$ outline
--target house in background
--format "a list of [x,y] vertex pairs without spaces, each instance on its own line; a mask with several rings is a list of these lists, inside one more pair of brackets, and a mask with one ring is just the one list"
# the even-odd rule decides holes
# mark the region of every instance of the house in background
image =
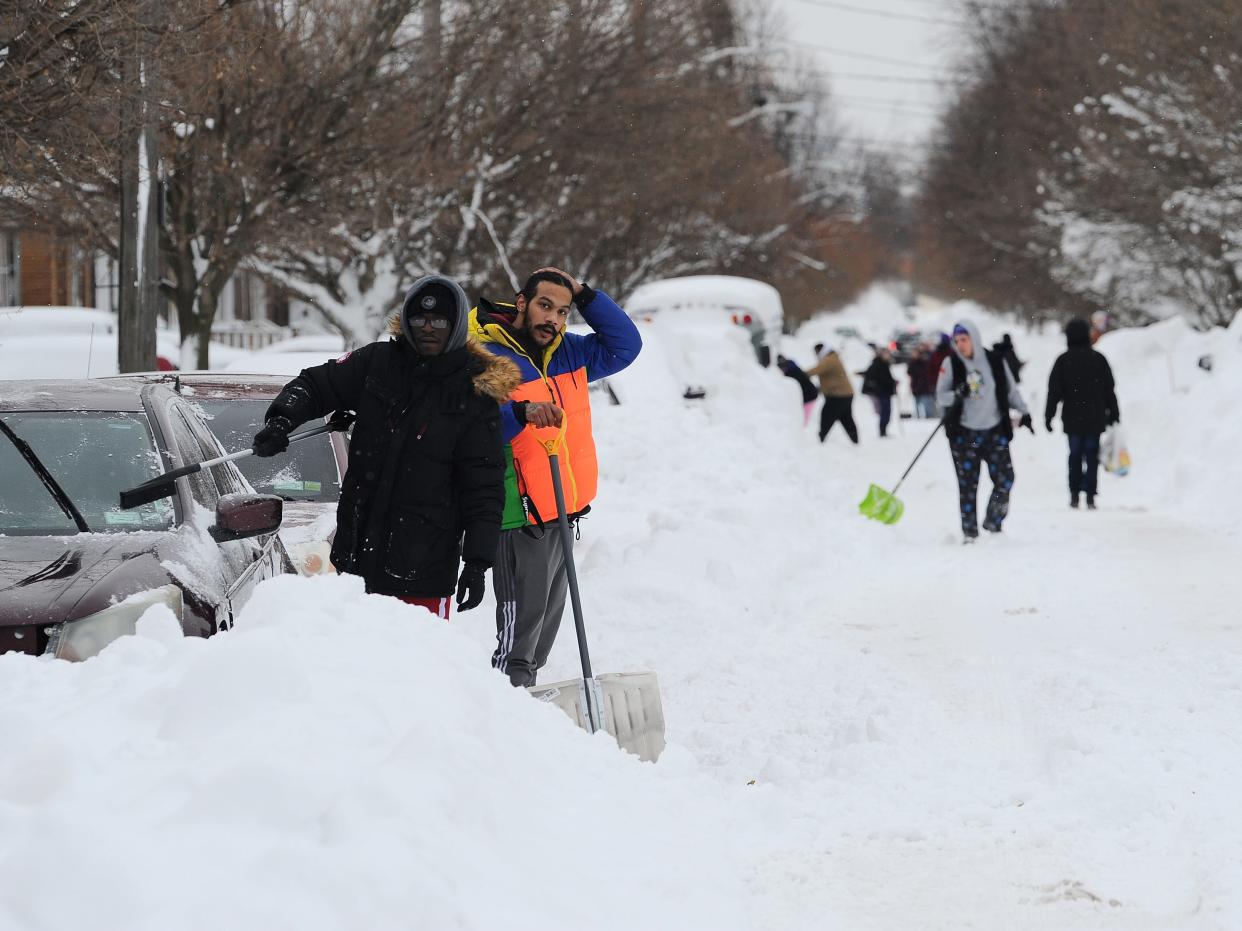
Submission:
[[[0,306],[92,307],[117,314],[120,299],[119,268],[115,261],[68,238],[29,227],[6,223],[0,218]],[[316,310],[292,301],[284,290],[275,288],[251,270],[239,269],[221,293],[211,339],[239,348],[255,350],[295,335],[326,330]],[[161,307],[162,326],[177,327],[176,310],[169,301]]]
[[95,264],[91,252],[69,239],[52,234],[11,226],[0,226],[0,306],[94,306],[95,290]]

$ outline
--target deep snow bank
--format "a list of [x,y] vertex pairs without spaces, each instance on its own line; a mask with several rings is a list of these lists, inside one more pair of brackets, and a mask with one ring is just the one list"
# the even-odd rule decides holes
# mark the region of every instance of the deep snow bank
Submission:
[[455,625],[492,622],[481,612],[449,626],[395,600],[364,594],[357,579],[284,577],[262,585],[232,631],[207,641],[180,638],[170,615],[148,612],[139,630],[80,666],[6,654],[0,664],[0,928],[534,928],[735,927],[741,918],[714,786],[675,748],[656,768],[621,754],[602,734],[594,739],[575,729],[561,712],[513,691]]
[[[1180,316],[1142,329],[1123,329],[1106,334],[1096,346],[1109,358],[1117,380],[1122,425],[1134,462],[1130,478],[1150,489],[1150,498],[1198,520],[1238,530],[1238,517],[1242,512],[1242,488],[1234,478],[1238,461],[1242,461],[1242,431],[1237,430],[1237,410],[1242,398],[1242,314],[1229,329],[1218,328],[1204,332],[1194,331]],[[1210,358],[1210,371],[1198,365],[1203,358]]]

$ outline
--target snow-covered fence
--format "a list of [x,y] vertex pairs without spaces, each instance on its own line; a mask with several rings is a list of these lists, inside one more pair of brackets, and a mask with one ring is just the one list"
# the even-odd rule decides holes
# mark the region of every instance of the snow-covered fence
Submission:
[[233,347],[248,350],[257,350],[265,348],[274,343],[297,335],[293,327],[281,326],[266,320],[252,321],[232,321],[215,321],[211,327],[211,339]]

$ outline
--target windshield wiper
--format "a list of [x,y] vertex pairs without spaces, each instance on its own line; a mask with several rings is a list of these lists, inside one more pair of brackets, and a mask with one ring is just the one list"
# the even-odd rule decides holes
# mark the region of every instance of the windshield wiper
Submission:
[[0,418],[0,432],[4,433],[35,472],[63,512],[73,521],[80,532],[89,533],[90,529],[83,516],[63,489],[39,459],[29,444],[14,433],[11,428]]

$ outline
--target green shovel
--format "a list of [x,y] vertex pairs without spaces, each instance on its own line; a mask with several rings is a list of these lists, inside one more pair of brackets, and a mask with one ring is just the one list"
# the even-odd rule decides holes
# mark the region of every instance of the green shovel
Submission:
[[891,493],[875,484],[870,485],[867,495],[859,505],[859,510],[864,516],[885,524],[895,524],[904,513],[904,504],[895,496],[898,490],[932,440],[946,422],[942,418],[909,465],[901,477]]

